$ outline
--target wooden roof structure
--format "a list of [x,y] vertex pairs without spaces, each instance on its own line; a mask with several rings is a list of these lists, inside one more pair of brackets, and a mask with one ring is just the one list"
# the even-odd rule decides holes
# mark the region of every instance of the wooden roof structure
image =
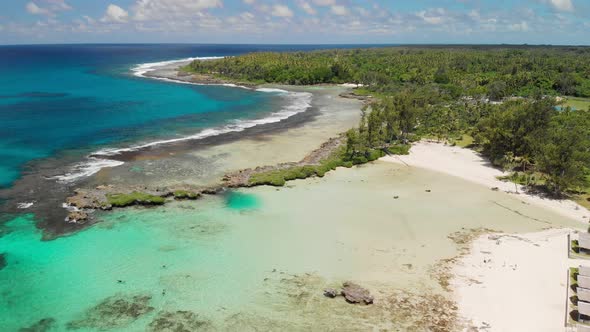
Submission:
[[576,290],[579,301],[590,302],[590,289],[585,288],[577,287],[577,290]]
[[590,250],[590,233],[582,232],[579,233],[578,241],[579,247],[586,250]]
[[579,301],[578,304],[578,310],[579,314],[590,317],[590,303]]
[[590,277],[586,276],[578,275],[577,279],[577,283],[578,287],[589,289],[590,289]]

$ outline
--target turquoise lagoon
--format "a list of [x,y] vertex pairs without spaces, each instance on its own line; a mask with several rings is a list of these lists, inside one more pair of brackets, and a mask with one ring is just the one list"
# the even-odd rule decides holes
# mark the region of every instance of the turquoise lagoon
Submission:
[[[262,187],[206,197],[198,201],[175,202],[160,208],[119,210],[102,216],[101,222],[82,232],[42,243],[29,215],[20,216],[6,224],[10,232],[0,238],[0,248],[6,253],[7,265],[0,273],[0,321],[5,331],[14,331],[47,318],[54,319],[54,331],[79,330],[144,331],[154,327],[158,317],[167,317],[170,326],[198,327],[205,330],[355,330],[403,328],[412,317],[397,317],[385,304],[390,291],[404,289],[419,292],[444,292],[428,273],[439,259],[452,257],[458,253],[448,234],[480,227],[506,231],[533,231],[552,225],[578,226],[574,222],[480,186],[435,173],[380,162],[352,169],[340,169],[323,178],[296,181],[281,189]],[[336,287],[345,280],[353,280],[367,286],[376,296],[376,305],[368,307],[352,306],[341,300],[325,298],[322,294],[324,287]],[[145,308],[129,315],[132,306],[96,306],[108,298],[128,301],[133,296],[146,296],[135,308]]]
[[[0,251],[7,263],[0,271],[0,331],[16,331],[36,325],[37,330],[62,331],[228,330],[233,331],[278,330],[336,330],[407,329],[413,317],[399,317],[387,305],[390,292],[401,289],[424,294],[431,292],[446,294],[429,273],[440,259],[452,257],[458,253],[448,234],[481,227],[505,231],[530,231],[552,226],[580,226],[574,222],[496,192],[448,176],[379,162],[367,166],[334,171],[324,178],[290,182],[286,188],[261,187],[205,197],[193,202],[172,202],[164,207],[118,210],[100,215],[100,222],[83,231],[50,241],[41,241],[42,234],[34,225],[36,215],[0,215]],[[134,64],[198,56],[230,55],[259,50],[307,49],[320,46],[79,45],[0,47],[0,66],[5,84],[0,85],[0,186],[8,187],[25,172],[35,173],[35,165],[45,158],[79,160],[92,151],[183,137],[240,120],[265,118],[283,104],[278,95],[223,87],[202,87],[149,80],[132,76],[130,70]],[[345,280],[353,280],[369,288],[377,299],[371,307],[350,306],[339,299],[324,298],[323,288],[337,287]],[[231,158],[252,160],[241,149],[254,144],[260,156],[273,156],[279,153],[267,145],[271,140],[233,145]],[[299,143],[310,134],[302,129],[294,142],[292,137],[280,139],[283,144]],[[280,145],[303,154],[295,145]],[[141,173],[144,169],[132,164],[133,173]],[[227,153],[222,145],[215,153]]]

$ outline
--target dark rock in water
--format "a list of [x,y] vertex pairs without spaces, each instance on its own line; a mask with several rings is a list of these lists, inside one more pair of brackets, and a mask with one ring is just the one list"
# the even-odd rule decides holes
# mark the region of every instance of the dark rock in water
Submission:
[[394,196],[394,199],[399,199],[399,196]]
[[149,304],[152,296],[146,295],[129,296],[116,295],[107,298],[97,305],[87,311],[81,319],[66,323],[68,329],[91,329],[104,330],[124,328],[136,320],[141,316],[155,310]]
[[334,298],[340,295],[338,291],[334,289],[330,288],[324,290],[324,296],[331,298]]
[[198,315],[189,311],[181,311],[171,312],[161,311],[149,325],[148,331],[161,332],[178,332],[207,331],[212,330],[211,321],[199,319]]
[[357,284],[350,282],[345,282],[342,289],[341,293],[345,298],[347,302],[355,304],[359,303],[360,304],[364,304],[368,305],[373,303],[374,298],[367,289],[362,287]]
[[494,191],[499,191],[499,187],[492,187],[491,190]]
[[221,189],[210,188],[202,191],[201,193],[205,195],[217,195],[220,191]]
[[19,329],[19,332],[44,332],[49,331],[53,327],[55,323],[55,319],[53,318],[45,318],[40,320],[36,323],[28,327]]
[[1,253],[0,256],[0,270],[4,269],[7,266],[6,255],[5,253]]
[[433,191],[429,189],[426,190],[427,193],[431,193]]
[[67,222],[72,223],[82,224],[86,222],[88,218],[88,214],[86,212],[80,211],[73,211],[68,214],[68,215],[66,219]]

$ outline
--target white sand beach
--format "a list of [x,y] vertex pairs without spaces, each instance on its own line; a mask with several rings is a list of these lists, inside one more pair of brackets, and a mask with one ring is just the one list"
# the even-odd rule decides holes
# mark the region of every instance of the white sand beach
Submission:
[[[459,310],[459,315],[469,326],[474,326],[480,331],[565,331],[567,272],[568,268],[580,265],[579,261],[568,258],[567,235],[575,229],[561,228],[526,234],[490,234],[482,235],[474,241],[468,254],[460,257],[453,271],[454,277],[451,283]],[[430,142],[420,142],[413,146],[409,156],[386,156],[382,160],[435,171],[457,177],[492,188],[496,187],[514,197],[518,198],[524,203],[550,210],[565,217],[580,221],[580,229],[585,229],[590,212],[573,201],[550,199],[523,193],[522,187],[518,186],[518,194],[513,183],[500,181],[497,177],[505,173],[495,168],[484,158],[472,150]]]
[[522,187],[510,182],[501,181],[497,178],[507,174],[491,165],[489,161],[473,150],[439,143],[422,141],[412,146],[410,154],[401,156],[388,156],[381,159],[385,161],[404,164],[409,167],[415,167],[427,169],[461,178],[476,183],[503,191],[515,196],[527,203],[546,208],[566,217],[585,222],[590,218],[590,211],[570,200],[559,200],[542,197],[525,193]]
[[572,229],[551,229],[545,231],[518,235],[504,234],[483,235],[472,243],[471,253],[461,258],[453,270],[455,276],[451,283],[459,309],[459,315],[469,323],[480,331],[518,332],[523,331],[533,331],[544,332],[565,331],[568,268],[578,266],[582,261],[568,258],[568,250],[567,235]]

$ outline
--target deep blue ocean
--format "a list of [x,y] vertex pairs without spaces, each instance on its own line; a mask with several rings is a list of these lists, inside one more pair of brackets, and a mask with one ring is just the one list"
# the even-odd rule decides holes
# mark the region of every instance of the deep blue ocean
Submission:
[[0,188],[10,186],[32,162],[66,153],[84,154],[102,148],[130,146],[135,143],[180,137],[197,133],[207,128],[223,125],[230,121],[262,117],[276,106],[273,94],[216,86],[200,86],[172,83],[137,77],[130,70],[139,64],[194,57],[229,56],[258,51],[279,51],[308,50],[339,47],[346,48],[354,46],[284,45],[56,45],[32,46],[0,46]]

